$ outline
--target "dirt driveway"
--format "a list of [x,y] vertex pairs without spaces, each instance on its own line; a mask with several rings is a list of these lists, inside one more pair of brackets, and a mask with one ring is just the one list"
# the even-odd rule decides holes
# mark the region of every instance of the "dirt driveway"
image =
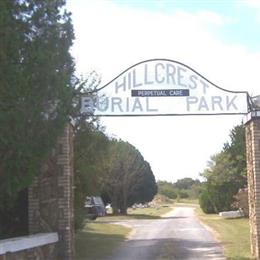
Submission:
[[190,207],[177,207],[172,211],[170,212],[161,219],[150,220],[126,220],[115,222],[118,224],[122,224],[131,227],[133,230],[129,236],[128,240],[125,242],[117,249],[109,260],[137,260],[170,259],[197,259],[201,260],[205,259],[224,260],[223,249],[212,233],[201,224],[194,214],[194,208]]

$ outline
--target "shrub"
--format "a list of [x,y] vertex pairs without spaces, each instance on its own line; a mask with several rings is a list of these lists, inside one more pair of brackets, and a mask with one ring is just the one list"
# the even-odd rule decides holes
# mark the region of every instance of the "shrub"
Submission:
[[214,207],[210,199],[210,198],[209,194],[207,190],[204,190],[200,193],[199,198],[199,203],[201,208],[203,212],[207,214],[214,213],[215,213]]
[[177,193],[178,198],[182,199],[189,198],[189,195],[187,191],[183,190],[178,190]]

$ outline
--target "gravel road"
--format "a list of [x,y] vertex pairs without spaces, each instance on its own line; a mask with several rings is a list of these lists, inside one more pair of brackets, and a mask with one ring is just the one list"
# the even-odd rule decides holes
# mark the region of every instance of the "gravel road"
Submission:
[[208,259],[221,260],[225,259],[223,253],[223,249],[214,237],[212,233],[201,224],[194,214],[194,208],[190,207],[176,207],[174,210],[165,215],[162,219],[148,220],[126,220],[117,222],[118,224],[122,224],[133,228],[128,240],[125,242],[117,249],[109,260],[131,260],[176,259],[197,259],[201,260]]

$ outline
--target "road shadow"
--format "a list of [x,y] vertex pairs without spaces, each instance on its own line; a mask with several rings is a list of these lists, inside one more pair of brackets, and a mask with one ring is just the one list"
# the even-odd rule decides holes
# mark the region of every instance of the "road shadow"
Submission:
[[185,259],[197,259],[204,260],[204,259],[225,260],[226,259],[223,254],[223,250],[217,242],[200,241],[196,241],[196,239],[158,239],[136,240],[129,240],[125,242],[122,247],[117,250],[111,257],[105,257],[104,260],[131,260],[135,259],[137,260],[170,259],[176,260]]
[[146,214],[137,214],[119,215],[114,215],[110,214],[112,215],[107,215],[103,217],[99,217],[96,222],[103,223],[114,221],[126,220],[145,219],[151,220],[152,219],[161,219],[164,217],[150,215]]
[[127,215],[127,216],[133,219],[161,219],[161,218],[160,216],[156,216],[143,214],[131,214]]
[[161,217],[161,219],[185,219],[189,217],[184,216],[172,216],[170,217]]
[[87,222],[98,223],[115,223],[127,221],[136,220],[158,220],[177,219],[184,219],[189,217],[183,216],[172,216],[168,217],[160,216],[154,216],[143,214],[132,214],[130,215],[123,216],[121,215],[117,215],[119,216],[112,215],[98,218],[96,221],[89,221]]

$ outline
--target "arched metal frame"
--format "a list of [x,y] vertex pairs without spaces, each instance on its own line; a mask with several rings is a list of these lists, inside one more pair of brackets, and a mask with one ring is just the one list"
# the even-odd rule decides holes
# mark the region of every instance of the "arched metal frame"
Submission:
[[254,105],[252,98],[247,91],[233,91],[222,88],[213,83],[205,77],[192,68],[185,64],[171,59],[167,59],[163,58],[162,59],[157,58],[151,59],[144,60],[133,65],[129,67],[123,71],[107,83],[101,87],[88,92],[82,96],[89,95],[96,93],[110,85],[111,83],[130,70],[144,63],[157,61],[172,62],[178,64],[190,70],[196,74],[204,80],[218,89],[229,93],[240,94],[246,94],[247,98],[247,106],[248,111],[245,113],[240,112],[238,113],[200,113],[180,114],[175,114],[171,113],[167,114],[131,114],[133,115],[128,114],[124,114],[116,115],[118,114],[108,115],[97,115],[95,116],[102,117],[128,117],[159,116],[203,116],[208,115],[206,116],[217,115],[246,115],[251,112],[257,110]]

